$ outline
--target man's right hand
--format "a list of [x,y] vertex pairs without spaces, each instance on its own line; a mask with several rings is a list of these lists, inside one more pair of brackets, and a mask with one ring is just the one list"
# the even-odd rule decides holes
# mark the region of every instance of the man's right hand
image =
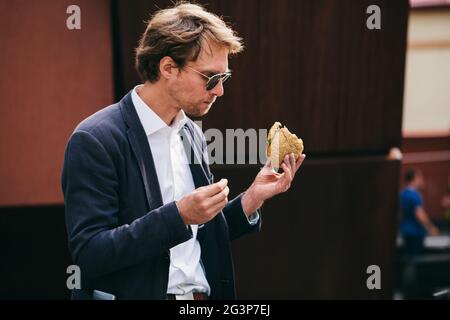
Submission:
[[196,189],[176,202],[180,214],[185,224],[188,225],[202,224],[207,222],[214,218],[226,205],[228,202],[228,197],[229,189],[227,185],[227,179],[221,179],[219,182],[206,186],[201,187]]

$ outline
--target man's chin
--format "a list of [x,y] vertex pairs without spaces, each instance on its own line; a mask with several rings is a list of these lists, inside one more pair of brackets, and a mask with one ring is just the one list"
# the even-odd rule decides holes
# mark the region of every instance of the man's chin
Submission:
[[201,117],[207,114],[209,111],[212,105],[213,104],[209,104],[203,103],[201,105],[191,109],[185,112],[190,116],[197,117]]

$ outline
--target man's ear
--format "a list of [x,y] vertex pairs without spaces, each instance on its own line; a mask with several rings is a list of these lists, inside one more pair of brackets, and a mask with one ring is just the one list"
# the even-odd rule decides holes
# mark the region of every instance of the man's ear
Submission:
[[172,77],[178,73],[178,70],[177,65],[174,60],[170,57],[169,56],[165,56],[160,60],[159,69],[161,77],[168,79]]

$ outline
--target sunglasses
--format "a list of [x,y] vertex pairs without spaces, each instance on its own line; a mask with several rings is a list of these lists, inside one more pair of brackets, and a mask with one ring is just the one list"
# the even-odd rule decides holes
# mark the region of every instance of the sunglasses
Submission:
[[210,77],[198,71],[191,67],[187,66],[190,69],[204,77],[208,80],[206,84],[206,90],[209,91],[213,89],[219,82],[221,80],[223,85],[231,76],[231,72],[219,73],[214,75]]

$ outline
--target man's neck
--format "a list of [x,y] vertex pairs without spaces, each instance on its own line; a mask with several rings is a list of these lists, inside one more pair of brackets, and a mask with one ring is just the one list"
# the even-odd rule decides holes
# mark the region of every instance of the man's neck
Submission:
[[162,87],[159,82],[153,84],[147,81],[143,86],[136,88],[136,91],[139,96],[145,103],[149,107],[169,126],[180,110],[180,109],[174,106],[174,102],[167,93]]

